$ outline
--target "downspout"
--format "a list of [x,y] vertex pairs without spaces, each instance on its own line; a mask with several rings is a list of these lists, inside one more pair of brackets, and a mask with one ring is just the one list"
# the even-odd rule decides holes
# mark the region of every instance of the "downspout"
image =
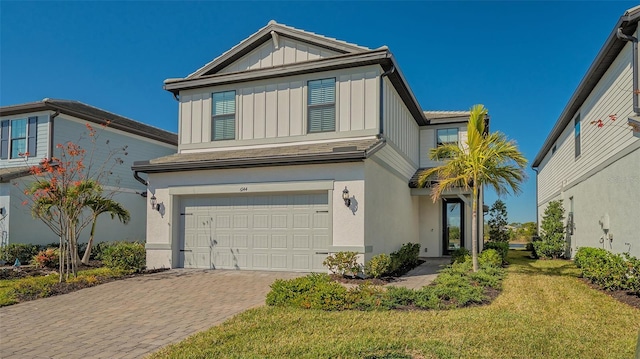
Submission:
[[48,157],[49,160],[51,160],[53,156],[54,144],[54,119],[60,114],[60,110],[56,110],[51,116],[50,114],[48,126],[49,132]]
[[133,176],[137,181],[146,186],[150,185],[149,184],[147,180],[145,180],[139,176],[138,171],[134,171]]
[[638,38],[633,36],[624,34],[621,26],[617,31],[617,37],[624,41],[629,41],[633,43],[632,58],[633,80],[633,111],[635,112],[636,116],[640,116],[640,107],[639,100],[640,94],[639,73],[638,54]]
[[539,171],[538,167],[531,167],[536,173],[536,231],[539,232],[539,209],[537,197],[538,197],[538,179]]
[[391,68],[388,71],[384,72],[380,75],[380,106],[379,104],[380,111],[379,115],[380,119],[380,123],[379,125],[380,129],[379,132],[381,136],[384,134],[384,90],[383,92],[384,87],[384,83],[383,78],[395,72],[395,66],[392,64]]

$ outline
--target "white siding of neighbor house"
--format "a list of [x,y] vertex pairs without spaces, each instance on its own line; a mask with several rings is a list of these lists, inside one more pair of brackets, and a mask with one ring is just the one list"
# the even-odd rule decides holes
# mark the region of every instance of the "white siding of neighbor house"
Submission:
[[0,167],[6,168],[7,167],[23,166],[27,165],[32,166],[38,164],[44,158],[48,157],[48,136],[49,112],[46,111],[42,112],[27,113],[23,114],[0,117],[0,121],[18,119],[27,119],[35,116],[38,118],[37,123],[36,148],[36,155],[32,154],[25,162],[25,158],[0,160]]
[[436,134],[438,129],[458,128],[458,133],[459,143],[462,145],[466,144],[467,138],[467,130],[466,125],[457,123],[452,124],[444,124],[425,126],[420,127],[420,159],[419,164],[420,168],[436,167],[442,165],[443,161],[433,161],[430,157],[430,150],[436,147],[437,143]]
[[[538,185],[538,203],[543,204],[556,197],[559,193],[572,187],[589,176],[600,167],[604,166],[612,161],[622,153],[628,153],[640,146],[640,139],[634,137],[630,128],[626,123],[627,117],[633,115],[632,98],[632,92],[631,43],[628,43],[621,52],[583,104],[579,110],[581,121],[581,155],[575,159],[574,123],[573,119],[565,128],[555,144],[557,151],[553,154],[549,151],[539,166]],[[590,122],[602,120],[605,125],[600,128]],[[614,122],[609,120],[609,115],[615,115],[618,119]]]
[[[140,191],[144,191],[146,187],[134,179],[131,167],[134,161],[142,161],[176,153],[176,147],[111,128],[91,123],[97,134],[94,138],[96,142],[95,146],[91,143],[92,139],[88,135],[88,131],[86,127],[87,122],[61,113],[54,121],[54,144],[61,144],[70,141],[80,144],[87,151],[85,165],[87,165],[93,149],[92,161],[94,168],[101,166],[106,162],[105,168],[113,173],[104,177],[102,182],[105,186],[125,188]],[[116,156],[109,157],[110,152],[117,151],[127,145],[126,151],[119,151]],[[116,164],[116,158],[122,158],[123,164]],[[54,148],[54,155],[59,156],[59,149]]]
[[[9,184],[0,184],[0,188],[9,186],[10,195],[10,205],[6,207],[9,216],[0,222],[0,230],[7,231],[8,243],[26,243],[42,245],[59,242],[59,237],[41,221],[32,217],[29,206],[22,204],[24,197],[22,190],[29,183],[30,179],[26,177],[20,180],[13,181]],[[112,220],[108,214],[101,215],[96,223],[95,242],[127,240],[132,241],[136,240],[140,241],[144,240],[146,230],[145,226],[146,222],[147,200],[138,194],[129,191],[115,194],[111,197],[129,211],[131,218],[128,224],[123,224],[116,219]],[[86,243],[89,238],[90,226],[80,234],[80,243]]]
[[365,164],[365,192],[366,202],[364,228],[366,245],[372,246],[372,252],[364,254],[366,260],[377,254],[384,253],[388,254],[399,249],[401,245],[409,242],[418,243],[419,239],[418,231],[420,219],[418,203],[420,197],[412,196],[406,181],[375,161],[367,160]]
[[[544,203],[540,203],[538,208],[539,216],[538,220],[540,224],[550,200],[563,200],[563,206],[565,210],[565,218],[571,210],[571,197],[573,201],[574,233],[565,237],[568,242],[569,249],[568,254],[573,257],[578,247],[588,247],[603,248],[616,253],[623,253],[627,252],[636,257],[640,258],[640,227],[638,220],[640,213],[640,191],[637,186],[640,181],[640,147],[575,185],[554,196]],[[607,215],[609,219],[609,232],[614,236],[612,241],[602,238],[607,234],[601,226],[600,222]]]
[[[180,151],[253,144],[259,144],[305,140],[334,138],[376,134],[378,127],[378,76],[381,70],[376,65],[358,68],[286,77],[273,80],[265,80],[184,91],[180,92]],[[307,134],[307,81],[324,78],[336,78],[336,132]],[[236,140],[211,141],[211,94],[216,92],[236,90]]]
[[417,166],[420,157],[419,148],[419,127],[415,120],[389,80],[386,76],[383,81],[383,109],[384,127],[383,131],[388,140],[394,144],[400,151],[404,155]]
[[338,55],[340,54],[333,51],[281,36],[279,36],[278,43],[278,47],[276,48],[272,39],[267,40],[266,42],[254,50],[228,66],[217,73],[229,73],[278,66],[294,63],[325,58]]
[[[364,234],[365,208],[364,164],[360,163],[343,163],[344,164],[309,165],[240,169],[197,171],[154,174],[149,175],[149,192],[154,195],[161,206],[160,212],[149,211],[147,217],[147,264],[148,268],[173,267],[179,265],[178,255],[181,242],[181,220],[179,212],[181,195],[169,194],[178,189],[184,189],[198,195],[211,195],[220,194],[220,188],[237,188],[236,192],[224,192],[225,197],[235,193],[243,195],[274,193],[264,191],[265,186],[278,187],[277,193],[282,194],[294,193],[291,188],[293,184],[299,186],[298,192],[304,192],[306,187],[299,184],[321,181],[331,183],[332,188],[328,190],[330,216],[332,225],[331,238],[332,249],[337,251],[346,248],[345,250],[364,249],[365,243]],[[346,207],[342,198],[342,191],[346,186],[349,190],[352,201],[352,207]],[[255,187],[263,187],[262,191],[257,193]]]

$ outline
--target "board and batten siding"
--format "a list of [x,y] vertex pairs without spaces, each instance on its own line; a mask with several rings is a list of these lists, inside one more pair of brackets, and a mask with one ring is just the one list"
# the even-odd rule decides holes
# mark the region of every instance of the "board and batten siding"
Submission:
[[[311,139],[320,139],[377,134],[379,113],[377,104],[379,100],[378,78],[380,71],[378,66],[367,67],[286,77],[275,80],[265,80],[193,90],[181,91],[180,96],[180,150],[200,149],[250,144],[259,144]],[[336,131],[307,134],[307,81],[325,78],[336,78]],[[236,140],[211,141],[211,119],[212,93],[232,90],[236,91]]]
[[[640,146],[640,139],[634,137],[626,123],[626,119],[633,115],[632,92],[631,43],[628,43],[584,102],[578,112],[581,119],[581,155],[575,158],[575,147],[574,122],[572,118],[556,142],[556,152],[552,154],[550,150],[545,156],[539,167],[538,182],[538,204],[541,205],[552,199],[565,189],[573,186],[589,175],[600,166],[605,165],[622,152],[628,152]],[[591,122],[602,120],[604,125],[599,127]],[[609,120],[611,115],[615,116],[616,121]]]
[[407,156],[416,166],[419,162],[419,126],[389,80],[386,76],[383,81],[383,111],[384,127],[383,131],[387,139],[395,145],[403,155]]
[[[48,135],[49,115],[47,112],[39,112],[35,113],[30,113],[8,116],[4,116],[0,118],[0,121],[19,119],[27,119],[33,117],[37,117],[36,150],[35,157],[33,153],[25,162],[24,158],[1,160],[1,167],[25,166],[26,165],[31,166],[39,164],[41,160],[48,157],[48,151],[49,139]],[[30,133],[28,137],[32,137]]]
[[[107,179],[102,181],[104,186],[141,191],[145,191],[146,187],[134,179],[131,167],[134,161],[143,161],[176,153],[176,146],[161,143],[122,131],[109,128],[103,128],[99,125],[90,123],[98,131],[95,137],[96,143],[92,161],[94,168],[106,162],[105,168],[113,173],[105,178]],[[89,165],[88,160],[94,147],[88,134],[85,121],[62,114],[54,120],[54,143],[58,144],[70,141],[77,143],[87,150],[85,165]],[[127,145],[125,156],[121,151],[114,157],[109,159],[109,153]],[[123,164],[115,164],[116,158],[122,158]],[[59,149],[54,149],[54,154],[59,155]],[[114,163],[112,169],[110,163]]]
[[280,36],[277,49],[272,39],[270,39],[251,52],[241,58],[218,72],[219,73],[230,73],[271,67],[306,61],[321,59],[338,55],[341,55],[334,51],[315,46],[299,41]]
[[420,160],[419,164],[420,168],[425,168],[436,167],[442,165],[443,161],[434,161],[430,159],[430,153],[431,149],[437,147],[436,135],[438,129],[458,128],[458,140],[461,145],[465,146],[467,139],[467,130],[466,125],[461,126],[461,125],[457,123],[455,124],[442,124],[435,126],[421,127],[420,132]]

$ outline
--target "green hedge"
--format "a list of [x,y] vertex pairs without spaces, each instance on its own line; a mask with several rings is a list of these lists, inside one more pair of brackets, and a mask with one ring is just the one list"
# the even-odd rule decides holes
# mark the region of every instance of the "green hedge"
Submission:
[[603,249],[598,248],[580,247],[576,253],[574,261],[577,267],[580,268],[582,276],[606,290],[628,290],[640,297],[640,259],[634,257],[627,254],[615,254]]
[[146,260],[146,251],[144,246],[142,243],[134,242],[114,242],[102,249],[101,259],[104,265],[109,268],[130,271],[140,271],[145,268]]
[[487,250],[492,249],[496,250],[501,257],[504,264],[505,262],[506,264],[506,259],[508,254],[509,248],[509,243],[507,242],[499,242],[489,241],[484,244],[483,250]]

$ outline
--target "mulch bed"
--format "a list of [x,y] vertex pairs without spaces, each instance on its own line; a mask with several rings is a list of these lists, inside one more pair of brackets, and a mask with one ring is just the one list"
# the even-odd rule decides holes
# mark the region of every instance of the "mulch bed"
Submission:
[[619,290],[611,291],[605,290],[601,288],[597,285],[592,283],[587,279],[581,278],[587,285],[593,289],[597,290],[615,299],[630,306],[635,308],[640,309],[640,296],[634,294],[626,290]]

